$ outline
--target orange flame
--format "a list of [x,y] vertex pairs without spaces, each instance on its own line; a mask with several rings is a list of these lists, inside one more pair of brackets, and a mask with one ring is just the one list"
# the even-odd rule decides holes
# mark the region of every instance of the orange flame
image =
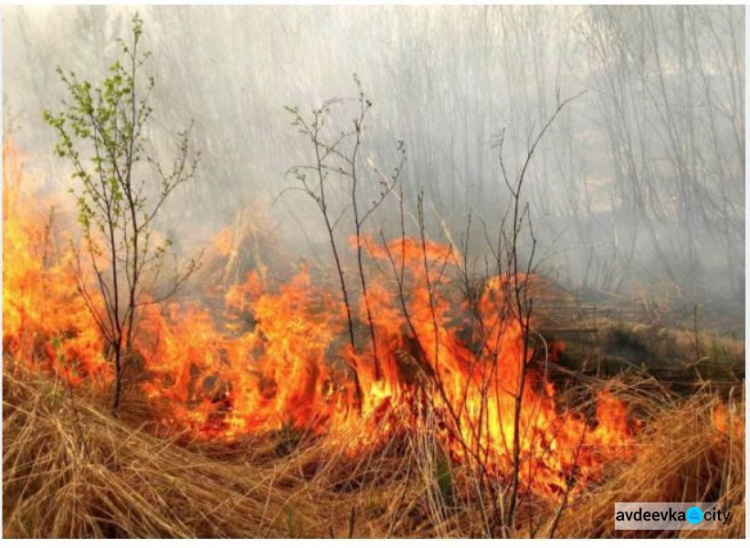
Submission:
[[744,421],[741,415],[737,413],[729,411],[723,402],[719,402],[712,408],[712,421],[715,428],[720,434],[740,438],[744,430]]
[[[488,280],[474,301],[462,296],[453,277],[460,257],[448,246],[406,238],[380,244],[365,238],[361,246],[379,267],[369,272],[367,297],[376,343],[371,342],[363,295],[354,314],[357,350],[348,343],[347,313],[336,291],[314,284],[306,267],[279,289],[264,287],[262,273],[251,272],[244,283],[229,288],[225,295],[224,326],[220,326],[212,311],[195,303],[144,308],[134,346],[144,359],[147,376],[141,387],[154,404],[164,425],[175,430],[189,429],[204,438],[232,439],[242,435],[269,433],[285,427],[305,429],[340,441],[352,455],[419,428],[432,428],[456,461],[479,459],[490,473],[506,477],[515,466],[514,441],[518,424],[518,459],[523,487],[547,496],[600,478],[606,462],[632,454],[632,431],[625,404],[609,393],[598,394],[590,419],[579,411],[560,409],[554,388],[539,367],[522,323],[506,305],[513,280],[500,277]],[[32,198],[18,189],[28,184],[20,169],[22,158],[10,144],[4,148],[5,261],[3,307],[5,317],[4,350],[29,366],[75,372],[98,383],[112,380],[101,339],[62,255],[49,264],[43,260],[44,240],[38,218],[20,207]],[[225,252],[227,233],[219,234],[218,243]],[[533,285],[531,276],[516,281]]]
[[[49,205],[33,196],[34,182],[22,170],[24,157],[11,142],[5,142],[3,149],[3,350],[30,368],[51,371],[77,383],[82,377],[87,377],[99,384],[107,382],[111,375],[109,365],[103,355],[103,346],[100,334],[87,306],[76,289],[76,278],[70,266],[68,252],[60,252],[52,233],[53,215]],[[92,306],[100,306],[95,300]]]

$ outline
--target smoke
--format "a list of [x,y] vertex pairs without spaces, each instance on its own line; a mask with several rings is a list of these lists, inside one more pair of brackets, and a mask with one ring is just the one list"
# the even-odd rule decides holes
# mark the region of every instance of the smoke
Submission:
[[[194,144],[203,154],[198,176],[165,211],[160,223],[188,245],[200,245],[241,211],[254,212],[298,254],[327,262],[327,245],[313,203],[296,192],[279,193],[294,184],[288,168],[310,161],[311,145],[295,131],[284,105],[297,105],[305,114],[328,99],[356,95],[352,74],[357,73],[373,106],[365,127],[362,171],[375,182],[372,165],[387,173],[399,163],[398,142],[403,141],[409,156],[403,176],[406,209],[415,212],[419,188],[423,188],[431,238],[461,242],[470,236],[470,249],[479,256],[486,250],[485,228],[496,231],[509,200],[494,144],[503,133],[503,154],[511,179],[520,171],[531,141],[565,98],[585,92],[564,109],[543,139],[529,167],[524,198],[530,201],[542,272],[572,289],[626,294],[641,289],[661,291],[743,316],[744,264],[744,11],[742,7],[201,7],[148,7],[138,9],[145,20],[145,45],[154,53],[145,70],[156,77],[152,138],[157,154],[167,159],[177,133],[194,121]],[[127,36],[134,8],[88,7],[6,8],[4,26],[4,130],[47,176],[48,189],[66,187],[68,167],[52,158],[55,135],[41,120],[43,108],[57,108],[65,92],[54,71],[58,65],[88,79],[99,79],[117,54],[116,38]],[[396,205],[392,203],[368,222],[372,232],[391,229]],[[331,131],[346,131],[352,114],[344,107],[331,115]]]

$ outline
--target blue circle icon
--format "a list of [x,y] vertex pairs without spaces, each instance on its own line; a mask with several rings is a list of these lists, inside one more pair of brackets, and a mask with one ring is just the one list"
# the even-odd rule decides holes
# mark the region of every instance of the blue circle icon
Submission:
[[686,515],[686,520],[692,524],[696,524],[700,523],[703,519],[703,512],[698,506],[693,506],[687,510]]

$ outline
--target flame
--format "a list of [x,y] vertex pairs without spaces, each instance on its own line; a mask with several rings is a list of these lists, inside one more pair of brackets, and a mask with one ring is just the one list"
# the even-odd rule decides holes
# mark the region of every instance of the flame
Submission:
[[719,402],[712,408],[712,421],[715,428],[720,434],[740,438],[744,430],[744,421],[742,416],[734,411],[729,411],[723,402]]
[[[59,250],[53,234],[54,212],[50,204],[34,196],[35,180],[26,176],[23,166],[25,158],[9,140],[3,148],[3,350],[30,368],[55,372],[75,383],[86,377],[100,385],[109,381],[111,371],[103,352],[104,347],[97,327],[83,299],[76,289],[76,277],[70,266],[69,252]],[[92,306],[101,306],[94,295]]]
[[[447,272],[459,260],[451,248],[435,243],[402,238],[379,246],[367,238],[361,244],[381,268],[371,270],[367,297],[377,343],[372,349],[364,298],[359,299],[356,352],[348,343],[346,312],[336,290],[315,284],[305,267],[289,282],[276,289],[264,287],[260,273],[251,272],[244,283],[230,287],[225,295],[224,330],[218,329],[206,309],[172,306],[167,316],[154,309],[144,321],[155,342],[141,347],[153,376],[143,387],[150,398],[169,408],[163,421],[177,429],[187,427],[205,438],[233,439],[241,435],[273,432],[285,427],[301,428],[338,438],[352,455],[420,427],[431,426],[457,461],[480,458],[491,473],[503,475],[513,469],[516,402],[523,366],[534,359],[520,321],[503,305],[511,280],[499,277],[487,281],[476,304],[460,299]],[[598,393],[591,419],[576,411],[559,411],[554,386],[536,369],[526,371],[519,415],[519,459],[523,484],[538,493],[554,494],[599,478],[607,461],[632,455],[633,428],[624,403],[608,392]],[[400,291],[387,274],[392,266],[404,269]],[[349,369],[357,371],[358,390]]]
[[[497,277],[485,281],[476,299],[466,299],[458,289],[459,257],[452,248],[434,242],[405,238],[379,244],[367,237],[359,243],[375,265],[368,273],[367,296],[359,295],[354,308],[356,349],[349,342],[347,314],[337,289],[315,283],[309,270],[303,267],[292,279],[276,288],[266,286],[264,271],[250,272],[243,283],[227,288],[221,313],[196,303],[144,307],[134,345],[145,363],[146,375],[141,388],[152,402],[163,425],[173,431],[190,430],[203,439],[231,440],[243,435],[271,433],[289,427],[329,436],[353,455],[420,428],[430,428],[457,462],[481,461],[489,473],[507,477],[519,461],[522,487],[543,495],[552,495],[599,479],[608,461],[632,454],[633,428],[624,403],[608,392],[599,393],[589,413],[563,408],[521,321],[508,310],[509,290],[519,284],[535,285],[533,276]],[[75,374],[101,384],[112,381],[102,339],[77,288],[64,253],[45,261],[45,234],[38,214],[22,208],[34,201],[21,167],[22,157],[10,143],[4,147],[4,263],[3,310],[5,317],[4,350],[30,366]],[[222,254],[231,253],[228,231],[220,232],[216,241]],[[367,306],[373,321],[374,346],[368,324]],[[515,456],[516,424],[518,452]]]

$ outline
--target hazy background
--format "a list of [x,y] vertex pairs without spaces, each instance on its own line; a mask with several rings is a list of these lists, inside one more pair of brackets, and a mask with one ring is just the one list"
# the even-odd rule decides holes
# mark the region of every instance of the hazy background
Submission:
[[[681,298],[687,311],[697,302],[741,323],[744,316],[745,68],[744,7],[151,7],[139,9],[145,21],[145,46],[154,53],[145,70],[156,77],[152,138],[166,159],[174,134],[195,120],[194,143],[203,153],[196,180],[176,197],[161,220],[179,243],[203,242],[243,211],[283,238],[295,253],[328,262],[327,242],[314,208],[300,194],[279,192],[295,183],[287,169],[310,158],[309,144],[296,134],[284,105],[299,105],[304,113],[328,98],[354,95],[353,73],[357,73],[374,105],[365,129],[363,161],[389,171],[398,161],[397,142],[402,139],[409,154],[403,180],[408,208],[414,211],[418,190],[424,187],[430,237],[461,241],[471,212],[477,254],[483,237],[479,220],[496,227],[509,199],[492,143],[504,127],[507,166],[513,174],[526,155],[529,140],[555,111],[557,93],[564,97],[586,92],[564,110],[541,144],[528,175],[526,197],[531,201],[543,272],[570,289],[587,295],[596,290],[619,295],[666,291]],[[99,79],[118,52],[115,37],[127,38],[134,8],[70,7],[48,8],[4,8],[4,130],[45,175],[48,189],[68,186],[68,166],[53,159],[54,132],[41,121],[43,108],[58,109],[65,90],[54,71],[58,64],[86,79]],[[393,202],[371,221],[370,230],[393,234]],[[333,124],[343,129],[350,120],[346,112]]]

